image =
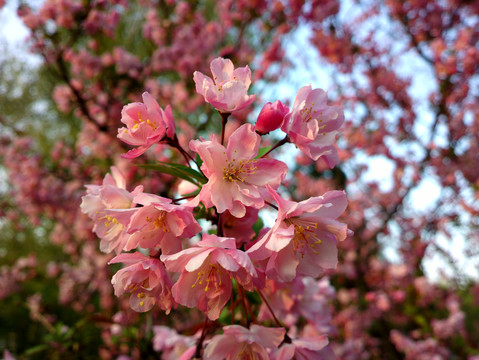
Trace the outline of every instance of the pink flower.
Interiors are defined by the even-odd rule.
[[[234,237],[236,240],[237,246],[240,247],[242,243],[247,243],[251,241],[256,234],[253,228],[253,226],[258,219],[258,210],[254,208],[248,207],[244,217],[240,218],[235,217],[228,212],[224,213],[222,221],[223,229],[223,233],[225,237]]]
[[[164,112],[153,97],[147,91],[142,94],[143,99],[143,103],[131,103],[123,107],[121,121],[127,126],[119,129],[117,137],[126,143],[138,147],[129,151],[121,157],[131,159],[139,156],[145,152],[153,145],[167,137],[173,139],[175,135],[176,129],[171,108],[168,104]]]
[[[127,231],[130,235],[125,245],[124,250],[128,251],[139,246],[145,248],[152,248],[157,247],[161,249],[163,254],[169,254],[177,252],[181,250],[181,239],[192,237],[201,231],[201,227],[196,221],[193,215],[191,207],[180,205],[171,204],[172,200],[151,194],[141,193],[133,200],[137,203],[143,205],[131,217]]]
[[[269,192],[278,205],[278,216],[273,227],[269,232],[247,251],[252,260],[261,260],[269,257],[265,273],[271,278],[288,282],[293,280],[297,274],[316,277],[322,273],[323,269],[331,269],[337,266],[337,242],[345,239],[348,234],[347,225],[334,220],[343,213],[347,205],[346,194],[342,191],[330,191],[322,196],[314,197],[299,203],[282,199],[275,191],[268,187]]]
[[[288,170],[287,166],[280,161],[271,159],[256,159],[260,142],[260,136],[254,132],[252,125],[244,124],[231,135],[226,149],[215,139],[208,141],[191,140],[190,148],[199,154],[203,162],[201,169],[209,180],[202,188],[199,194],[191,203],[197,205],[201,200],[207,208],[215,206],[220,214],[228,210],[234,217],[243,217],[246,212],[246,206],[260,208],[265,204],[260,190],[267,185],[277,188],[280,184]]]
[[[337,107],[327,105],[327,93],[321,89],[313,89],[309,85],[303,87],[299,90],[291,111],[286,115],[281,129],[288,135],[290,139],[301,151],[312,159],[317,160],[322,156],[331,169],[340,162],[334,144],[337,131],[344,121],[344,115],[341,109]]]
[[[288,360],[292,359],[299,360],[334,360],[335,358],[334,354],[328,345],[329,341],[326,335],[314,337],[309,338],[305,337],[297,339],[292,339],[290,343],[283,344],[278,351],[271,355],[271,360]]]
[[[251,72],[248,66],[241,68],[234,69],[233,63],[229,59],[217,58],[211,62],[210,67],[214,79],[212,79],[197,71],[194,72],[194,81],[196,85],[196,91],[204,97],[205,101],[209,103],[219,111],[225,113],[230,113],[234,111],[240,110],[251,104],[255,100],[255,95],[247,95],[248,89],[251,83]]]
[[[256,276],[256,271],[248,256],[244,252],[237,250],[234,238],[227,238],[204,234],[202,241],[198,242],[196,246],[171,255],[162,255],[161,259],[169,271],[181,272],[179,279],[172,288],[173,296],[177,302],[191,308],[197,306],[199,310],[204,311],[211,320],[216,320],[220,315],[221,311],[231,296],[232,286],[232,278],[249,291],[253,290],[252,278]]]
[[[284,339],[285,331],[283,328],[269,328],[254,324],[248,329],[238,325],[232,325],[223,327],[224,335],[215,335],[204,351],[204,360],[219,360],[252,359],[265,360],[270,359],[267,350],[276,350],[279,345]]]
[[[109,264],[122,262],[128,266],[120,270],[113,276],[112,281],[115,291],[115,295],[119,297],[126,292],[131,292],[130,305],[133,310],[140,312],[144,312],[148,311],[153,307],[155,303],[168,314],[175,303],[172,296],[171,290],[172,282],[167,273],[163,265],[158,259],[145,256],[138,252],[133,253],[124,253],[117,256],[110,261]]]
[[[162,352],[161,357],[162,360],[188,360],[192,358],[195,353],[197,338],[192,336],[186,336],[178,334],[175,330],[165,326],[154,326],[153,329],[154,334],[153,343],[153,350]]]
[[[125,232],[125,224],[128,224],[130,216],[134,213],[136,204],[133,200],[134,196],[144,191],[142,186],[136,187],[133,192],[127,191],[125,178],[115,166],[111,168],[112,175],[108,174],[105,177],[102,185],[87,185],[87,194],[82,197],[81,210],[95,221],[93,230],[101,240],[100,245],[100,250],[107,253],[114,251],[118,253],[122,251],[127,239]],[[111,209],[124,209],[124,212],[120,213],[112,212]]]
[[[281,125],[283,121],[285,115],[289,112],[289,108],[278,100],[273,103],[269,102],[264,105],[258,116],[255,126],[258,133],[262,135],[266,134],[274,130],[278,129]]]

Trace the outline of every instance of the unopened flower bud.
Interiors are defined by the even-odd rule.
[[[283,121],[284,116],[289,112],[289,108],[278,100],[273,103],[269,102],[263,106],[262,110],[261,110],[256,123],[256,132],[262,135],[266,134],[280,127]]]

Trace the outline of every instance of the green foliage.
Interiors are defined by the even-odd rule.
[[[144,168],[151,169],[156,171],[174,176],[178,178],[186,180],[198,186],[201,186],[201,184],[206,184],[208,180],[206,177],[197,171],[187,166],[180,164],[168,163],[160,161],[158,164],[141,164],[136,166]]]

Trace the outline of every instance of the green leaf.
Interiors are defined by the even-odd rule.
[[[198,167],[202,167],[200,166],[204,163],[203,162],[200,156],[198,155],[200,154],[196,154],[196,159],[195,159],[198,166]]]
[[[254,225],[253,224],[253,229],[255,232],[257,237],[259,233],[264,226],[264,223],[261,217],[258,217],[258,218]]]
[[[187,166],[180,164],[161,162],[157,164],[142,164],[136,165],[140,167],[158,171],[159,172],[168,174],[188,181],[196,185],[204,184],[209,180],[199,172]]]
[[[258,150],[258,156],[257,154],[256,159],[260,158],[265,154],[272,148],[269,147],[263,147]]]
[[[33,355],[40,352],[47,350],[49,347],[49,346],[45,344],[41,344],[30,348],[25,351],[24,355]]]

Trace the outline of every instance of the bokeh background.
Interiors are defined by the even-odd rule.
[[[309,84],[327,90],[330,102],[343,108],[347,118],[337,142],[341,163],[330,171],[321,160],[314,162],[299,153],[291,144],[281,148],[291,173],[281,190],[297,201],[335,189],[346,189],[350,204],[343,218],[355,235],[340,245],[338,269],[328,275],[335,291],[331,297],[330,342],[338,359],[479,359],[479,286],[478,282],[479,226],[479,5],[478,1],[429,0],[235,0],[147,1],[60,0],[12,1],[0,1],[0,350],[19,359],[105,358],[157,359],[160,355],[153,345],[152,326],[169,322],[158,310],[139,315],[128,308],[128,299],[114,297],[110,279],[118,267],[106,265],[111,256],[101,253],[89,219],[78,208],[87,183],[99,183],[113,164],[123,170],[131,187],[141,183],[147,191],[167,197],[176,191],[177,179],[165,175],[148,173],[120,157],[126,149],[116,137],[122,106],[141,99],[142,91],[149,91],[162,106],[172,105],[180,139],[185,145],[193,137],[220,131],[221,117],[196,94],[192,74],[196,70],[209,74],[209,61],[219,56],[230,58],[236,66],[250,65],[254,77],[251,92],[257,96],[254,106],[233,115],[232,126],[253,121],[263,104],[277,100],[291,104],[299,87]],[[166,148],[158,145],[139,161],[182,161]],[[274,132],[269,136],[272,144],[280,138]]]

